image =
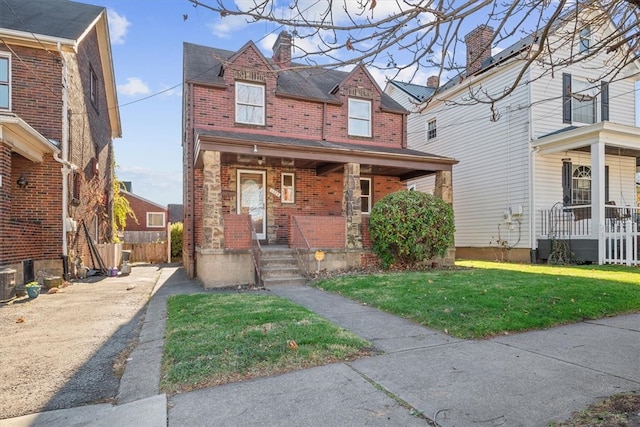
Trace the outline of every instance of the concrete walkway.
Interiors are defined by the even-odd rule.
[[[640,314],[636,314],[478,341],[459,340],[321,290],[303,286],[273,288],[270,292],[290,299],[369,340],[385,354],[345,363],[338,363],[276,376],[225,385],[167,397],[158,391],[161,354],[166,314],[166,297],[171,294],[201,292],[200,286],[185,278],[182,268],[167,268],[161,275],[148,306],[139,344],[127,364],[121,383],[117,406],[102,405],[38,414],[0,422],[0,426],[46,425],[51,426],[98,425],[165,426],[204,426],[330,426],[391,425],[486,426],[546,426],[550,420],[565,420],[573,412],[611,394],[640,389]]]

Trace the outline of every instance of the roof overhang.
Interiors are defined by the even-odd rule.
[[[34,129],[18,116],[11,114],[0,114],[0,140],[11,147],[11,151],[17,153],[33,162],[41,163],[45,154],[55,154],[61,151],[46,138]]]
[[[619,154],[636,157],[640,156],[640,128],[633,126],[622,125],[605,121],[594,124],[571,129],[569,130],[548,135],[532,141],[531,146],[540,154],[550,154],[565,151],[587,149],[593,144],[598,142],[602,142],[606,144],[606,152],[613,154]]]
[[[250,164],[252,159],[256,159],[261,163],[275,163],[302,168],[314,168],[319,175],[342,169],[343,164],[358,163],[365,170],[374,175],[398,176],[403,181],[433,174],[439,171],[452,171],[453,165],[459,163],[455,159],[421,153],[411,150],[387,149],[370,146],[353,146],[325,141],[309,140],[258,134],[241,134],[222,131],[196,130],[195,166],[199,168],[203,166],[203,153],[207,151],[219,151],[227,161],[233,163],[242,163],[242,158]]]

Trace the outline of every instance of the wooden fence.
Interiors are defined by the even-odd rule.
[[[163,263],[168,262],[169,248],[168,240],[163,242],[147,243],[123,243],[123,250],[131,250],[130,262],[133,263],[137,262],[156,263]]]

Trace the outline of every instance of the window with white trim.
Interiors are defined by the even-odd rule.
[[[348,134],[352,136],[371,137],[371,101],[355,99],[348,99],[348,113],[349,117],[348,126]]]
[[[295,203],[295,177],[294,173],[281,173],[281,203]]]
[[[147,227],[150,228],[160,228],[165,227],[165,213],[163,212],[147,212]]]
[[[364,214],[369,214],[371,210],[372,204],[372,195],[371,178],[360,178],[361,200],[361,212]]]
[[[238,123],[258,125],[265,125],[265,87],[261,85],[239,82],[235,82],[236,115],[235,120]]]
[[[574,205],[586,205],[591,204],[591,167],[583,165],[573,165],[572,178],[571,203]]]
[[[10,109],[11,90],[10,75],[11,77],[10,68],[10,56],[0,55],[0,109]]]
[[[428,140],[435,139],[437,136],[437,124],[436,119],[432,119],[427,122],[427,138]]]
[[[572,113],[573,121],[581,123],[592,124],[596,122],[596,113],[597,109],[596,98],[596,94],[597,90],[594,84],[584,80],[574,78],[572,82]]]

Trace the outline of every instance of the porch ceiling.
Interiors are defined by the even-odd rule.
[[[223,162],[251,165],[276,165],[315,169],[319,176],[339,170],[347,163],[359,163],[363,174],[396,176],[404,180],[432,174],[438,171],[451,171],[454,164],[459,163],[455,159],[423,153],[415,150],[394,148],[381,146],[358,145],[250,133],[241,133],[228,131],[196,130],[196,167],[202,167],[202,153],[206,151],[220,151]]]
[[[536,140],[532,141],[532,147],[540,154],[548,154],[571,150],[575,150],[590,151],[591,144],[598,142],[603,142],[606,144],[605,151],[608,154],[616,154],[633,157],[640,157],[640,128],[633,126],[622,125],[605,121],[591,125],[573,128],[547,135]]]
[[[11,146],[11,150],[34,162],[39,163],[43,161],[44,154],[49,153],[58,153],[60,150],[46,138],[34,129],[27,123],[15,114],[0,114],[0,140]]]

